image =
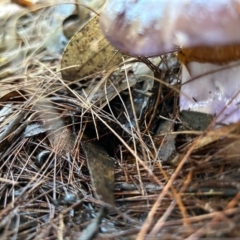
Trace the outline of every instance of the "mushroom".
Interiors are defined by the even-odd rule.
[[[131,55],[150,57],[166,53],[170,51],[178,50],[178,56],[182,63],[182,84],[180,98],[180,110],[190,110],[203,112],[219,116],[216,121],[224,124],[228,124],[240,120],[240,47],[240,0],[125,0],[109,0],[106,5],[101,15],[100,23],[104,34],[109,41],[117,48],[122,51]]]

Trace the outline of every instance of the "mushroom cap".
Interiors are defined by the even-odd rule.
[[[135,55],[154,56],[168,52],[173,51],[177,48],[188,48],[198,46],[235,45],[240,44],[240,0],[109,0],[106,5],[101,15],[100,23],[104,34],[109,41],[118,49],[131,55]]]

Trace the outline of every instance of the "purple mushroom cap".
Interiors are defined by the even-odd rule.
[[[182,95],[180,95],[180,109],[186,109],[204,112],[216,115],[222,115],[216,120],[222,123],[229,123],[238,121],[240,118],[240,110],[239,106],[240,100],[240,66],[236,63],[240,62],[240,0],[129,0],[109,0],[106,5],[101,15],[100,23],[103,32],[108,40],[118,49],[131,55],[140,56],[155,56],[179,49],[184,53],[184,49],[198,48],[201,56],[201,48],[208,47],[215,49],[212,53],[209,50],[210,60],[206,57],[203,59],[192,51],[194,56],[184,60],[182,71]],[[224,48],[224,52],[221,48],[226,46],[234,46],[229,48]],[[195,81],[188,81],[195,77]],[[235,57],[229,57],[231,53]],[[226,59],[221,57],[228,56]],[[228,70],[225,66],[229,66]],[[216,52],[216,45],[218,48]],[[212,71],[216,73],[209,73]]]
[[[117,48],[132,55],[137,55],[154,56],[175,50],[178,47],[208,46],[236,44],[240,43],[240,0],[162,0],[108,0],[100,20],[102,30],[108,40]]]

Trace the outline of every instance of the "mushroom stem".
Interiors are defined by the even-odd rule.
[[[180,110],[189,110],[208,113],[214,115],[220,114],[216,120],[218,122],[223,124],[227,124],[235,122],[240,119],[240,61],[236,62],[232,62],[223,66],[210,63],[204,63],[194,62],[190,62],[187,69],[183,64],[182,69],[182,83],[181,92],[183,93],[180,97]]]
[[[227,124],[235,122],[240,119],[240,67],[239,46],[227,46],[225,47],[219,47],[183,49],[179,52],[179,57],[182,63],[182,83],[180,99],[180,110],[188,110],[202,112],[214,115],[219,115],[216,120],[216,121],[222,124]]]

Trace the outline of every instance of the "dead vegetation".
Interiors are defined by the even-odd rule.
[[[121,63],[121,67],[98,73],[90,77],[71,80],[62,79],[60,69],[61,55],[50,51],[44,47],[35,51],[26,51],[1,66],[0,91],[0,212],[0,229],[1,239],[92,239],[96,232],[95,239],[215,239],[232,238],[237,239],[240,235],[239,179],[240,159],[240,127],[239,123],[213,130],[200,126],[197,121],[197,127],[183,121],[177,105],[179,66],[176,62],[174,54],[159,57],[159,69],[146,59],[142,59],[155,74],[140,82],[130,60]],[[12,47],[7,49],[8,54],[15,52],[16,43]],[[19,49],[30,50],[26,44]],[[199,119],[195,115],[192,122]],[[6,61],[1,54],[1,60]]]

